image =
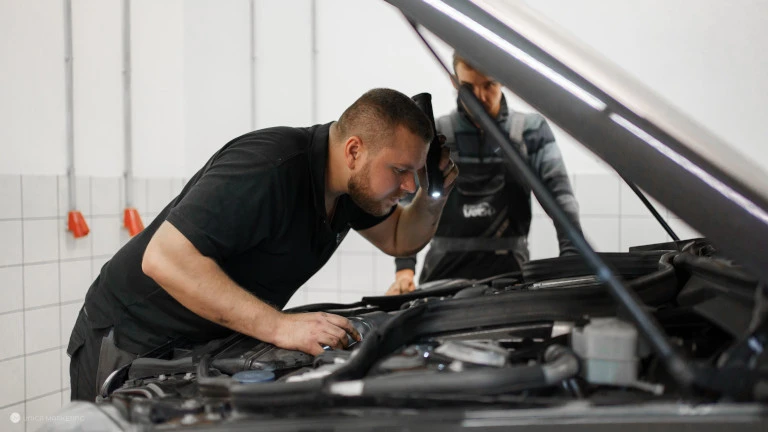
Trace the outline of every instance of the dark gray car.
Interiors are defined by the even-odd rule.
[[[571,236],[581,255],[528,262],[522,270],[483,280],[447,280],[424,284],[414,293],[392,297],[369,297],[353,304],[304,305],[295,311],[327,311],[349,317],[364,337],[362,342],[315,357],[281,349],[239,334],[201,346],[164,346],[112,373],[96,403],[72,403],[60,416],[81,416],[85,421],[58,426],[109,430],[188,429],[201,430],[291,430],[427,429],[604,430],[768,430],[768,290],[763,282],[768,278],[768,193],[765,173],[620,72],[546,26],[518,2],[449,0],[389,0],[419,29],[427,29],[456,49],[464,58],[498,80],[612,166],[633,188],[640,187],[706,237],[636,247],[621,253],[595,254],[527,168],[506,136],[489,126],[489,136],[499,142],[509,161],[528,180],[542,205]],[[469,90],[458,93],[470,111],[478,105]],[[481,124],[489,122],[480,109],[472,112]]]

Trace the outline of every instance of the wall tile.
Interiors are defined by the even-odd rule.
[[[161,212],[170,201],[173,196],[172,189],[172,182],[170,178],[154,178],[148,180],[147,203],[148,212],[157,213]]]
[[[307,304],[307,288],[301,288],[294,294],[284,308],[285,309],[289,309],[294,307],[301,306]]]
[[[27,356],[26,361],[26,398],[31,399],[60,389],[61,381],[60,350],[53,350]],[[60,404],[60,394],[58,400]]]
[[[100,273],[102,268],[112,257],[112,255],[102,257],[96,257],[92,259],[91,264],[91,271],[92,279],[95,279]]]
[[[61,388],[70,388],[70,375],[69,373],[70,359],[66,352],[66,347],[60,350],[61,364]],[[66,391],[68,401],[71,392]]]
[[[49,261],[54,261],[59,259],[59,250],[58,232],[60,225],[58,220],[26,220],[23,222],[24,236],[24,263],[31,263]]]
[[[4,267],[0,268],[0,296],[3,300],[0,303],[0,313],[19,310],[23,309],[23,268],[20,266]]]
[[[65,305],[60,306],[61,321],[60,328],[61,345],[66,347],[67,346],[79,312],[83,304],[82,302]]]
[[[179,195],[186,183],[183,178],[172,178],[171,181],[171,197],[174,198]]]
[[[581,219],[583,231],[587,239],[595,250],[599,252],[617,252],[619,249],[619,217],[607,218],[595,218],[585,217]]]
[[[619,215],[619,185],[617,177],[614,175],[590,174],[576,175],[576,188],[575,193],[580,209],[580,214],[585,216],[592,215]]]
[[[25,308],[35,307],[59,303],[59,275],[58,262],[35,265],[25,265],[23,270],[24,274],[24,298]]]
[[[23,218],[53,217],[57,216],[58,203],[57,176],[22,176],[22,192],[23,214]]]
[[[311,289],[332,291],[337,290],[339,285],[340,261],[339,254],[334,254],[323,267],[303,285]]]
[[[18,404],[6,407],[7,408],[0,409],[0,422],[3,422],[3,430],[7,432],[25,432],[25,424],[24,419],[26,415],[25,412],[25,403],[23,402]],[[20,419],[17,423],[10,421],[10,417],[14,414],[18,415]],[[19,373],[19,378],[23,377],[23,373]],[[0,401],[0,406],[3,406],[1,402]],[[23,385],[23,379],[22,381],[22,387]],[[23,394],[23,387],[22,392]]]
[[[21,191],[21,176],[17,175],[0,175],[0,197],[3,197],[3,204],[0,208],[0,219],[18,219],[22,217],[21,208],[22,210]]]
[[[535,217],[545,215],[547,214],[537,199],[532,193],[531,195],[531,201],[532,215]]]
[[[68,259],[85,258],[90,257],[91,254],[93,231],[85,237],[75,239],[71,232],[66,230],[66,220],[60,221],[60,225],[58,226],[59,248],[59,255],[62,260]],[[88,220],[86,221],[90,224],[92,221]],[[92,228],[91,224],[88,226]]]
[[[681,219],[673,218],[668,219],[668,223],[672,229],[681,240],[691,239],[696,238],[702,237],[702,235],[683,221]]]
[[[0,221],[0,266],[14,265],[21,264],[23,260],[22,221]]]
[[[376,295],[383,295],[394,281],[395,279],[395,263],[394,258],[381,252],[380,252],[374,257],[375,266],[374,279],[371,294]]]
[[[84,300],[85,294],[93,281],[94,277],[91,272],[91,260],[85,258],[84,260],[59,262],[61,274],[61,302],[67,302],[75,300]]]
[[[68,405],[71,401],[71,391],[69,388],[65,388],[61,393],[61,399],[62,409]]]
[[[621,237],[620,252],[628,252],[629,248],[633,246],[637,246],[667,242],[668,237],[665,231],[656,219],[647,217],[641,218],[625,218],[621,218]]]
[[[27,353],[32,353],[43,350],[61,346],[60,331],[59,305],[40,309],[27,310],[25,314],[25,339],[26,343],[25,347]]]
[[[58,419],[55,415],[61,408],[61,395],[59,392],[29,401],[26,404],[26,410],[27,414],[26,419],[26,427],[28,432],[36,431],[44,427],[49,428],[48,430],[60,430],[66,426],[71,426],[67,421],[79,421],[64,418]]]
[[[342,242],[339,248],[339,251],[345,253],[371,253],[378,250],[366,239],[354,230],[350,230]]]
[[[620,211],[622,216],[641,216],[652,217],[652,214],[637,196],[624,181],[620,181]],[[664,207],[655,200],[646,194],[645,195],[663,218],[667,218],[669,214],[666,208]]]
[[[0,361],[0,383],[2,383],[2,391],[0,391],[0,406],[4,406],[25,400],[24,389],[24,358],[19,358],[12,360]],[[0,417],[0,426],[5,426],[4,422],[8,420],[8,416],[4,418]]]
[[[548,216],[541,216],[532,218],[531,228],[529,234],[529,250],[531,260],[544,259],[559,256],[559,247],[556,230],[552,221]]]
[[[111,217],[109,218],[95,218],[91,219],[92,233],[91,232],[93,248],[92,251],[94,256],[107,255],[113,255],[129,237],[128,232],[123,227],[123,222],[122,217]]]
[[[315,290],[309,289],[307,292],[307,304],[326,303],[339,303],[338,292],[336,291],[329,291]]]
[[[8,314],[0,315],[0,360],[6,359],[24,354],[24,323],[23,312],[17,312]]]
[[[133,178],[133,199],[132,206],[137,209],[141,213],[148,212],[147,187],[147,180],[143,178]],[[121,206],[123,208],[128,207],[128,203],[123,202]],[[144,218],[145,226],[148,224]]]
[[[90,177],[76,177],[76,209],[71,209],[69,202],[69,183],[68,178],[65,174],[64,176],[58,176],[58,203],[59,209],[58,213],[60,217],[67,217],[70,210],[76,210],[81,212],[86,218],[88,222],[87,216],[91,216],[91,198]]]
[[[340,272],[340,282],[339,286],[342,291],[371,292],[373,287],[374,259],[370,254],[357,255],[349,254],[342,254],[339,256],[341,261]]]
[[[121,193],[119,189],[121,184],[119,177],[93,177],[91,180],[91,211],[92,215],[116,215],[122,212],[120,199]]]
[[[371,292],[353,291],[341,291],[339,294],[339,302],[344,304],[359,302],[362,298],[367,296],[371,296],[372,294]]]

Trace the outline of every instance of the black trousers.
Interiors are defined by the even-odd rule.
[[[100,393],[100,388],[109,375],[115,370],[135,359],[137,355],[120,349],[114,344],[113,331],[112,327],[96,329],[88,322],[86,311],[82,308],[79,314],[71,335],[66,354],[70,355],[70,373],[71,401],[78,400],[94,402]]]

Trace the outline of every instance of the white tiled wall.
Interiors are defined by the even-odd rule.
[[[0,253],[0,320],[0,420],[0,430],[34,430],[43,425],[44,416],[52,414],[69,401],[69,359],[65,352],[71,330],[88,288],[102,266],[130,237],[122,226],[124,202],[123,180],[119,178],[77,177],[77,209],[83,213],[91,231],[85,239],[75,239],[66,229],[69,187],[65,176],[18,176],[0,175]],[[183,186],[182,179],[136,179],[134,187],[134,206],[138,208],[146,225]],[[22,420],[18,423],[5,422],[14,413],[18,413]]]

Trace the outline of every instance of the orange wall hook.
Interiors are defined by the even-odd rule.
[[[130,236],[133,237],[144,229],[144,226],[139,213],[137,209],[133,208],[126,208],[124,211],[124,227],[128,229]]]
[[[88,235],[90,231],[88,226],[81,212],[79,211],[70,211],[68,214],[68,230],[72,232],[73,236],[76,238],[80,238],[84,237]]]

